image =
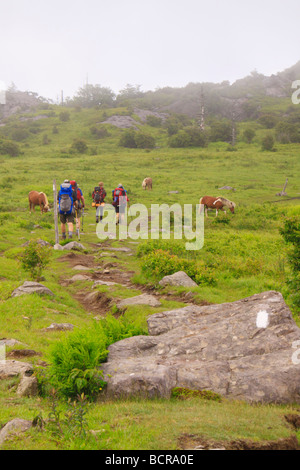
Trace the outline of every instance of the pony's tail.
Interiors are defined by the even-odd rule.
[[[203,209],[202,205],[201,207],[203,198],[202,196],[199,201],[199,213],[200,215]]]

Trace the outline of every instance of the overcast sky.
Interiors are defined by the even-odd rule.
[[[254,70],[267,75],[275,74],[295,64],[300,58],[300,0],[69,0],[0,0],[0,81],[8,86],[14,82],[18,89],[34,91],[45,97],[56,100],[63,90],[65,96],[73,96],[86,82],[111,88],[116,93],[125,88],[127,84],[140,85],[143,92],[165,86],[182,87],[191,82],[221,82],[226,79],[232,82],[247,75]]]

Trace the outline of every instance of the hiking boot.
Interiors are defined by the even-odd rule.
[[[99,219],[100,218],[96,217],[96,224],[99,223]]]
[[[65,240],[66,238],[66,233],[62,233],[62,239]]]

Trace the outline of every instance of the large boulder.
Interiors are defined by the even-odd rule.
[[[19,287],[12,292],[11,297],[17,297],[22,295],[36,293],[42,295],[49,295],[54,296],[53,292],[49,289],[43,285],[37,282],[29,281],[25,281],[23,285]]]
[[[117,307],[120,308],[128,306],[137,305],[146,305],[154,307],[158,307],[161,306],[161,302],[153,295],[147,294],[143,294],[136,296],[125,299],[123,299],[117,302]]]
[[[179,387],[202,390],[210,390],[229,398],[246,400],[250,402],[281,403],[300,402],[300,363],[295,354],[295,347],[300,344],[300,330],[295,323],[289,310],[280,293],[273,291],[269,291],[235,302],[202,306],[193,305],[178,309],[154,314],[148,317],[149,336],[138,336],[125,339],[111,345],[107,361],[102,367],[108,382],[106,392],[108,396],[129,396],[134,395],[170,397],[172,388]]]
[[[0,446],[8,439],[14,436],[18,436],[21,433],[25,432],[31,428],[32,427],[32,423],[31,421],[18,418],[16,418],[6,423],[6,424],[0,431]]]
[[[31,376],[33,373],[33,368],[31,364],[19,361],[11,360],[1,360],[0,363],[0,380],[7,379],[12,377],[21,376]]]
[[[197,284],[183,271],[179,271],[171,275],[164,276],[159,283],[162,286],[170,285],[173,286],[195,287],[197,287]]]

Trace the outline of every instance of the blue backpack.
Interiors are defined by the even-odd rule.
[[[63,183],[60,188],[59,197],[59,212],[60,214],[69,215],[72,213],[73,209],[73,196],[72,185],[69,183]]]

